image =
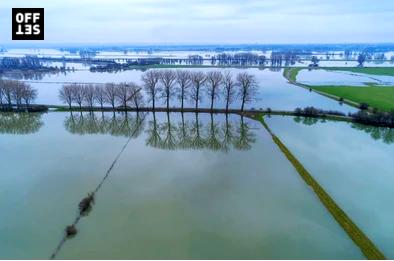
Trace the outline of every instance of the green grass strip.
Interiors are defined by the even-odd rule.
[[[370,106],[379,110],[389,112],[394,110],[394,87],[374,87],[370,86],[366,87],[342,86],[311,86],[309,87],[315,90],[339,97],[359,103],[366,103]]]
[[[259,115],[256,119],[260,121],[270,134],[273,140],[291,163],[305,182],[310,186],[323,204],[339,224],[346,232],[353,241],[360,249],[366,258],[376,260],[381,260],[386,259],[384,255],[362,231],[350,218],[336,203],[324,189],[319,184],[280,140],[279,138],[275,136],[264,120],[263,116]]]

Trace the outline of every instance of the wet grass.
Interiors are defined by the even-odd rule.
[[[380,111],[390,112],[390,111],[394,110],[394,86],[381,86],[371,85],[362,87],[352,86],[340,86],[336,85],[322,86],[310,85],[299,83],[296,79],[299,72],[303,68],[286,68],[283,74],[286,79],[293,84],[307,89],[311,89],[330,98],[343,102],[355,107],[359,107],[361,103],[368,104],[372,109],[376,109]],[[344,69],[349,71],[356,70],[360,70],[372,72],[389,73],[394,72],[394,68],[379,68],[339,67],[333,68],[322,68],[320,69],[333,70],[342,70]]]
[[[388,112],[394,110],[394,87],[376,87],[372,86],[366,87],[342,86],[308,86],[311,88],[318,91],[341,98],[355,102],[359,104],[364,103],[368,104],[370,106],[379,110]]]
[[[258,115],[255,119],[259,120],[271,135],[273,140],[275,143],[297,171],[302,178],[313,190],[325,207],[353,241],[360,249],[366,258],[376,260],[386,259],[384,255],[350,218],[336,203],[324,189],[303,166],[297,159],[280,140],[279,138],[275,136],[264,120],[263,115]]]
[[[298,68],[285,68],[283,72],[284,77],[290,81],[291,82],[296,82],[296,78],[299,72],[303,69],[306,69],[304,68],[296,67]]]

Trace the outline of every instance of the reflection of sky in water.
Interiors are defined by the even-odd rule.
[[[335,101],[315,93],[293,85],[289,84],[283,76],[281,69],[273,71],[269,69],[260,70],[256,68],[242,69],[230,68],[232,69],[226,69],[231,71],[235,77],[237,73],[245,70],[255,75],[258,81],[259,87],[258,100],[246,106],[249,108],[269,108],[277,110],[293,110],[298,107],[302,107],[312,106],[327,110],[336,110],[344,112],[354,112],[355,109],[347,105],[342,105]],[[41,82],[54,82],[52,83],[43,83],[35,82],[30,84],[34,87],[38,89],[39,93],[37,103],[48,104],[60,104],[58,97],[58,92],[62,85],[55,82],[75,82],[98,83],[132,81],[141,84],[141,76],[143,72],[138,70],[129,70],[115,73],[93,73],[89,71],[81,71],[69,72],[65,74],[48,74],[42,77]],[[209,101],[208,97],[204,97],[199,107],[209,107]],[[215,107],[222,108],[226,105],[222,98],[218,100]],[[205,68],[196,68],[188,70],[199,70],[203,71],[216,70],[221,69]],[[169,106],[174,106],[180,102],[173,98]],[[241,105],[239,101],[231,105],[232,108],[237,108]],[[194,106],[193,102],[189,101],[186,106]],[[163,100],[157,104],[164,106]]]
[[[297,81],[301,83],[312,85],[337,85],[360,86],[367,86],[366,82],[367,83],[372,83],[381,85],[394,86],[394,76],[374,75],[370,75],[350,72],[340,71],[329,71],[318,69],[320,70],[309,70],[305,69],[300,71],[297,76]]]
[[[78,224],[79,235],[67,242],[57,258],[63,259],[88,258],[143,259],[156,258],[189,259],[285,259],[289,258],[306,259],[362,259],[361,252],[324,208],[279,150],[260,123],[249,119],[244,119],[255,139],[248,150],[231,149],[227,151],[207,149],[165,149],[147,144],[151,133],[153,114],[148,114],[143,130],[130,141],[96,198],[92,212]],[[99,129],[101,113],[96,113],[97,121],[90,121],[88,112],[83,114],[87,122],[76,127],[76,133],[70,132],[66,126],[71,113],[46,113],[39,118],[44,124],[38,131],[26,135],[0,134],[2,174],[0,178],[0,204],[4,211],[0,211],[0,258],[48,258],[63,234],[64,227],[74,220],[79,201],[100,182],[111,163],[128,138],[123,135],[113,135],[108,132],[112,113],[104,114],[109,121]],[[205,141],[211,133],[211,114],[199,114],[200,132]],[[156,113],[162,140],[166,139],[167,113]],[[170,120],[178,136],[182,134],[180,114],[170,113]],[[236,130],[241,120],[239,116],[231,115],[229,119],[235,138],[240,135]],[[218,126],[221,132],[226,121],[224,115],[214,115],[214,126]],[[192,127],[195,117],[193,113],[185,114],[185,120]],[[118,113],[115,129],[122,125],[122,114]],[[196,131],[187,128],[188,136],[195,137]],[[129,113],[129,120],[133,122],[136,113]]]
[[[316,120],[301,118],[273,116],[266,120],[273,131],[327,191],[353,220],[383,252],[389,259],[394,257],[394,250],[392,246],[394,242],[394,222],[394,210],[391,206],[394,193],[393,159],[394,151],[394,130],[386,128],[378,128],[341,122]]]

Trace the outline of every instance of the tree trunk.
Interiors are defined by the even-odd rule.
[[[214,90],[211,95],[211,112],[213,110],[214,100]]]
[[[167,101],[167,111],[169,111],[169,102],[170,96],[169,89],[168,87],[166,91]]]
[[[181,108],[183,112],[184,104],[184,88],[182,88],[181,93]]]
[[[226,112],[228,112],[229,104],[229,94],[227,91],[226,105]]]
[[[199,94],[199,88],[197,89],[196,98],[196,106],[195,104],[196,111],[197,113],[198,108]]]

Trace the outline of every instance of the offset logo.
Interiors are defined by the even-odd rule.
[[[44,8],[12,8],[12,40],[44,40]]]

